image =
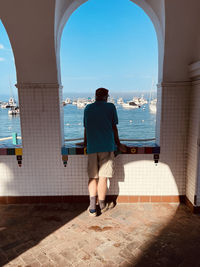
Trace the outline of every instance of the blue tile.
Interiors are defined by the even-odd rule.
[[[68,148],[64,147],[62,147],[61,150],[61,154],[64,155],[68,155]]]
[[[68,148],[68,154],[71,155],[76,155],[76,148]]]

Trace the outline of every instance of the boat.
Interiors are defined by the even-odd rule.
[[[15,100],[14,97],[10,97],[8,103],[9,106],[12,107],[16,107],[17,105]]]
[[[7,108],[8,104],[7,102],[2,102],[1,105],[2,110],[3,109]]]
[[[67,105],[65,101],[62,101],[62,105],[64,106]]]
[[[14,97],[10,97],[8,102],[4,102],[1,104],[1,108],[10,108],[18,106],[17,105],[15,100]]]
[[[119,98],[117,101],[117,104],[123,104],[124,103],[123,98]]]
[[[16,115],[20,113],[19,108],[18,106],[14,107],[11,107],[9,111],[8,109],[8,115]]]
[[[73,100],[72,105],[77,105],[77,100]]]
[[[85,107],[87,104],[87,100],[85,99],[78,99],[77,102],[76,106],[77,104],[77,108],[81,108],[79,109],[85,108]]]
[[[81,102],[77,102],[77,107],[81,109],[84,108],[85,108],[86,104],[87,103]]]
[[[137,105],[141,107],[143,105],[148,103],[149,102],[145,99],[144,98],[143,94],[141,97],[133,97],[132,101],[136,103]]]
[[[66,98],[65,103],[68,104],[72,104],[72,100],[71,102],[70,98]]]
[[[151,113],[155,114],[157,110],[157,99],[154,99],[150,101],[149,105],[149,109]]]
[[[135,103],[136,102],[130,101],[126,103],[124,103],[123,102],[122,107],[128,109],[135,109],[140,107]]]

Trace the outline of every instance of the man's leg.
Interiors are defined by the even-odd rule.
[[[97,191],[97,179],[93,178],[90,178],[88,184],[88,188],[90,199],[90,205],[89,210],[93,212],[96,212],[96,207]]]
[[[92,153],[94,154],[88,154],[88,173],[89,179],[88,184],[88,188],[90,199],[90,204],[89,209],[90,215],[93,214],[93,216],[96,216],[96,203],[97,195],[98,171],[97,153]],[[94,178],[91,178],[92,177]]]
[[[114,153],[112,152],[100,152],[99,154],[98,152],[99,166],[99,174],[98,193],[99,203],[101,211],[101,212],[105,212],[108,208],[108,206],[105,202],[107,190],[107,178],[112,178],[113,174],[114,164]]]
[[[103,177],[99,177],[98,188],[98,196],[100,208],[102,211],[105,207],[105,201],[107,189],[107,178]]]

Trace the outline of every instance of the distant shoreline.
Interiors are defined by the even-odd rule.
[[[131,99],[135,96],[141,96],[142,94],[147,97],[149,98],[151,92],[151,95],[156,97],[157,91],[129,91],[131,92],[124,91],[123,93],[121,92],[113,91],[113,93],[110,89],[110,96],[114,98],[118,98],[121,97],[127,99]],[[94,97],[95,91],[94,89],[94,92],[63,92],[63,99],[70,98],[74,99],[75,98]],[[0,101],[8,101],[10,97],[10,95],[8,95],[0,94]],[[14,97],[16,101],[18,101],[18,97],[15,93],[14,96]]]

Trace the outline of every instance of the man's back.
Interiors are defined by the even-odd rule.
[[[86,129],[87,143],[87,153],[106,152],[114,151],[115,149],[115,145],[113,129],[112,127],[118,123],[117,113],[116,110],[115,106],[111,103],[107,103],[106,101],[96,101],[95,103],[87,105],[84,112],[84,125]]]

